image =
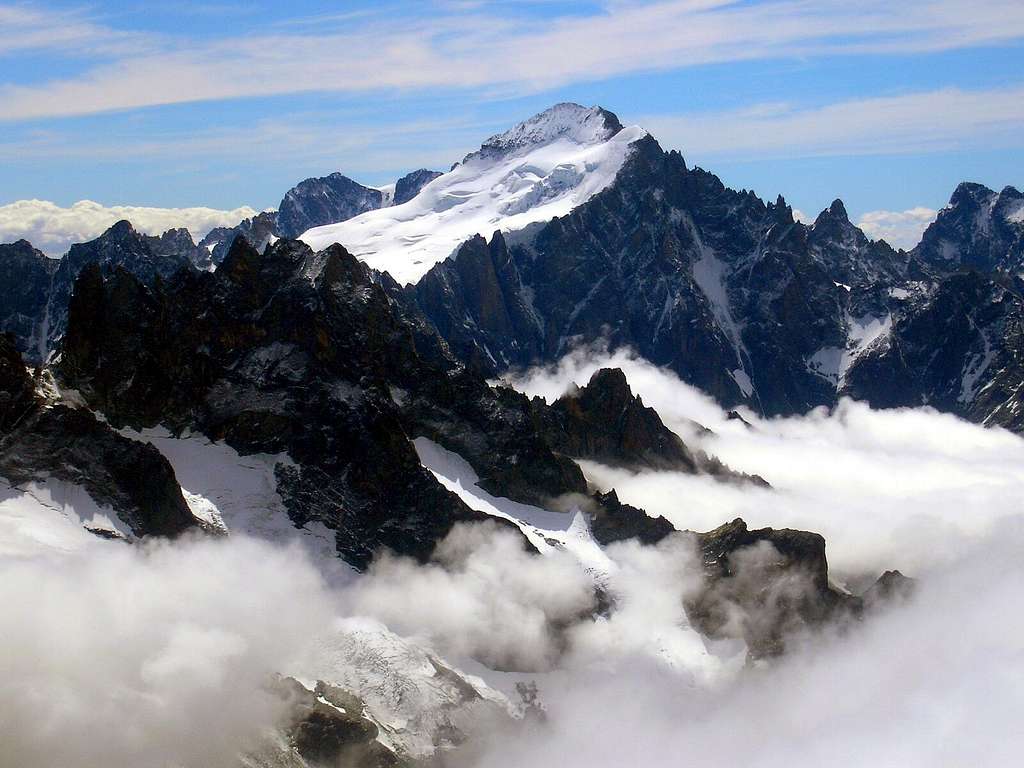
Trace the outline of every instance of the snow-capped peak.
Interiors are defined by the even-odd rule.
[[[607,140],[624,128],[614,114],[598,106],[588,108],[574,103],[564,102],[555,105],[502,133],[492,136],[484,142],[479,150],[467,156],[463,163],[478,159],[490,159],[522,150],[542,146],[556,140],[563,139],[582,145],[597,144]]]
[[[449,171],[425,185],[416,197],[402,204],[365,213],[346,221],[310,229],[300,238],[317,250],[337,242],[375,269],[389,272],[400,284],[414,283],[474,235],[490,236],[495,231],[511,232],[564,215],[610,185],[630,153],[632,143],[646,135],[638,126],[623,128],[615,115],[599,107],[586,108],[575,104],[559,104],[490,139]]]

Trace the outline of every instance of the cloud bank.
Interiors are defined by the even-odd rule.
[[[323,585],[326,566],[303,551],[245,539],[187,540],[138,548],[94,539],[78,550],[0,556],[0,677],[0,765],[234,766],[236,755],[282,714],[261,684],[272,671],[302,675],[304,659],[317,657],[317,675],[330,676],[329,663],[366,664],[366,670],[338,669],[337,679],[383,683],[394,659],[364,636],[365,654],[323,654],[340,616],[372,618],[515,697],[515,684],[534,685],[544,717],[464,723],[468,739],[444,764],[477,768],[499,768],[555,762],[568,768],[608,768],[629,764],[740,765],[761,768],[1015,764],[1024,747],[1017,722],[1024,700],[1023,615],[1016,608],[1024,583],[1024,515],[1024,440],[999,429],[987,430],[926,409],[874,411],[852,401],[798,418],[730,421],[716,403],[664,371],[628,354],[588,350],[515,379],[522,389],[551,398],[603,365],[617,365],[666,422],[690,440],[688,418],[715,430],[701,445],[738,469],[762,473],[776,486],[770,492],[669,473],[627,473],[587,464],[588,476],[683,527],[706,529],[740,514],[753,525],[793,526],[824,533],[834,574],[858,588],[858,576],[897,566],[920,579],[914,596],[845,631],[803,639],[783,660],[746,666],[742,645],[704,640],[689,624],[682,603],[698,587],[701,564],[687,536],[671,536],[652,549],[628,541],[605,549],[606,562],[583,567],[567,549],[542,557],[526,555],[517,538],[493,525],[457,527],[425,566],[385,554],[366,572],[329,589]],[[401,668],[395,679],[429,680],[436,669]],[[607,598],[595,602],[595,583]]]
[[[322,623],[330,608],[319,575],[298,548],[282,549],[245,539],[177,542],[137,548],[102,542],[79,552],[27,558],[0,558],[0,637],[4,638],[0,661],[0,766],[72,765],[93,768],[113,766],[228,765],[282,715],[280,704],[262,690],[269,674],[279,671]]]
[[[152,235],[158,235],[172,228],[186,228],[197,241],[217,226],[233,226],[258,212],[246,205],[229,211],[202,207],[180,208],[167,208],[132,206],[107,206],[88,200],[79,201],[66,208],[44,200],[20,200],[0,207],[0,242],[11,242],[24,238],[49,256],[59,257],[64,254],[71,244],[92,240],[120,219],[128,219],[139,231]]]
[[[937,211],[922,206],[900,212],[894,211],[873,211],[865,213],[859,219],[857,224],[871,239],[883,239],[894,247],[910,250],[918,244],[924,231],[936,219]]]
[[[746,411],[745,415],[754,428],[727,419],[725,412],[703,393],[681,382],[674,374],[645,362],[625,349],[610,355],[588,348],[567,357],[554,367],[531,371],[512,380],[523,391],[553,400],[573,381],[584,384],[598,367],[622,367],[633,389],[678,433],[740,471],[760,474],[775,487],[771,492],[714,482],[708,478],[668,472],[632,473],[587,462],[583,469],[596,485],[615,488],[623,500],[670,519],[680,529],[707,530],[741,516],[752,526],[793,527],[822,533],[828,544],[828,558],[836,574],[852,577],[896,567],[910,574],[953,558],[1003,519],[1021,514],[1019,499],[1024,498],[1024,439],[1005,430],[984,428],[927,408],[880,411],[847,399],[831,412],[821,408],[801,417],[762,419]],[[715,433],[706,439],[689,433],[688,418],[705,425]]]
[[[699,686],[641,658],[603,668],[577,669],[540,688],[546,717],[523,728],[475,734],[489,743],[462,763],[473,768],[505,768],[556,763],[567,768],[608,768],[625,765],[744,766],[758,768],[893,766],[923,768],[939,765],[1009,765],[1019,760],[1024,741],[1016,720],[1024,699],[1020,680],[1024,665],[1019,646],[1024,618],[1014,607],[1024,583],[1024,567],[1019,556],[1024,532],[1018,519],[941,571],[930,572],[914,600],[869,620],[844,636],[823,639],[775,664],[745,670],[735,676]]]

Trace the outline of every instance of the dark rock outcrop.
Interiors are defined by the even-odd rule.
[[[14,346],[12,336],[0,334],[0,474],[13,485],[54,478],[83,487],[96,502],[110,506],[137,537],[149,535],[174,536],[198,526],[183,497],[171,466],[155,447],[122,436],[87,411],[60,405],[48,405],[35,394],[32,380]]]
[[[495,389],[460,365],[425,322],[393,305],[367,268],[337,245],[316,254],[301,242],[282,240],[260,253],[239,239],[215,273],[182,272],[150,288],[122,269],[105,278],[98,268],[85,269],[76,288],[58,374],[115,425],[150,426],[161,423],[175,430],[196,429],[245,453],[287,453],[293,462],[278,464],[279,489],[296,525],[317,519],[336,531],[339,550],[353,565],[364,566],[380,545],[424,560],[456,521],[483,519],[442,487],[420,464],[409,438],[425,434],[471,462],[489,491],[531,503],[587,489],[581,471],[570,459],[557,455],[534,429],[529,399],[508,389]]]
[[[10,431],[36,407],[36,399],[32,377],[26,368],[17,348],[15,335],[5,332],[0,334],[0,434]]]
[[[368,211],[380,208],[384,202],[384,196],[381,190],[365,187],[340,173],[336,172],[324,177],[306,179],[287,192],[281,202],[277,214],[277,228],[280,235],[287,238],[296,238],[310,228],[343,221]]]
[[[608,465],[638,470],[649,469],[679,471],[694,474],[708,474],[724,480],[745,481],[764,487],[769,486],[762,478],[734,472],[702,450],[689,448],[677,435],[666,427],[655,410],[644,405],[640,397],[632,393],[624,373],[619,369],[601,369],[594,374],[587,385],[565,394],[549,407],[539,398],[534,398],[535,417],[549,444],[560,452],[577,459],[589,459]],[[692,426],[697,434],[708,431],[694,422]]]
[[[903,575],[899,570],[891,570],[883,573],[869,589],[864,593],[863,598],[866,607],[872,608],[894,602],[903,601],[912,596],[916,587],[916,581]]]
[[[788,638],[858,615],[862,609],[862,600],[837,590],[829,584],[824,538],[818,534],[789,529],[749,529],[743,520],[737,519],[711,531],[694,535],[705,573],[705,586],[686,602],[687,614],[696,627],[708,637],[739,636],[745,640],[752,658],[770,657],[784,652]]]
[[[589,516],[590,531],[596,541],[603,546],[630,539],[636,539],[643,545],[654,545],[676,531],[673,525],[663,517],[652,518],[643,510],[621,502],[614,490],[604,493],[597,492],[593,498],[595,504]]]
[[[222,262],[237,237],[242,237],[257,250],[261,251],[280,236],[277,225],[277,211],[264,211],[251,218],[245,219],[234,227],[219,227],[212,230],[200,241],[199,247],[206,252],[205,262],[196,266],[209,271]]]
[[[442,172],[425,169],[419,169],[399,178],[395,185],[393,204],[400,205],[410,200],[417,195],[424,186],[440,176]]]
[[[645,406],[639,396],[633,395],[624,373],[619,369],[601,369],[594,374],[586,385],[562,396],[549,407],[538,407],[537,414],[550,443],[560,451],[572,457],[595,460],[608,465],[673,470],[696,473],[700,470],[698,458],[677,435],[666,427],[655,410]],[[543,401],[537,397],[533,402],[539,406]]]
[[[0,473],[14,485],[52,477],[83,487],[97,503],[111,507],[136,537],[152,535],[175,536],[200,526],[187,505],[168,460],[152,445],[123,437],[85,410],[56,405],[33,413],[0,440]]]
[[[378,727],[364,716],[362,704],[357,697],[333,686],[318,681],[314,690],[310,690],[293,678],[277,677],[270,686],[271,692],[285,702],[288,714],[281,730],[290,744],[310,767],[346,766],[352,768],[392,768],[402,764],[397,756],[377,740]]]
[[[36,360],[41,359],[40,351],[46,346],[44,319],[54,274],[57,270],[59,262],[46,256],[23,239],[11,244],[0,244],[0,332],[13,333],[18,350]]]
[[[921,242],[913,253],[921,260],[940,270],[956,269],[963,266],[989,272],[1018,273],[1024,266],[1024,194],[1012,187],[1007,187],[998,193],[980,184],[964,182],[956,188],[947,206],[939,212],[935,220],[925,231]]]
[[[849,369],[842,392],[877,407],[921,406],[927,405],[988,425],[999,425],[1017,431],[1024,430],[1024,294],[1008,279],[969,270],[948,275],[930,290],[910,300],[892,322],[891,331],[869,348]]]

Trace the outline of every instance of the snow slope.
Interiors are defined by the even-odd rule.
[[[334,533],[321,523],[311,523],[297,529],[290,519],[279,495],[274,471],[277,464],[292,462],[287,455],[258,454],[243,456],[223,442],[213,442],[201,435],[190,433],[177,438],[162,426],[137,432],[129,428],[120,431],[124,436],[154,445],[171,463],[187,504],[195,516],[225,530],[230,534],[240,534],[280,544],[295,543],[304,548],[328,581],[345,581],[353,572],[337,555]]]
[[[463,458],[424,437],[418,437],[413,441],[422,465],[428,469],[444,487],[456,494],[472,509],[506,519],[516,524],[535,547],[542,553],[558,548],[570,552],[599,583],[606,582],[613,564],[592,536],[583,513],[578,508],[570,512],[550,511],[501,497],[495,497],[479,487],[477,474]]]
[[[492,138],[448,172],[426,185],[415,198],[401,205],[371,211],[343,222],[310,229],[300,237],[317,251],[337,242],[376,270],[387,271],[401,284],[416,283],[432,266],[450,256],[460,244],[477,234],[488,236],[495,231],[511,232],[567,213],[610,185],[630,153],[631,144],[646,134],[639,126],[620,128],[615,118],[597,107],[587,108],[573,104],[559,104]]]
[[[377,620],[366,617],[338,618],[330,630],[315,637],[310,647],[290,672],[311,687],[318,679],[356,694],[365,705],[364,714],[379,727],[378,741],[407,758],[425,758],[458,742],[459,725],[484,710],[513,717],[519,714],[513,702],[479,678],[462,672],[416,639],[400,637]]]
[[[103,531],[113,538],[132,539],[131,532],[119,519],[113,510],[94,501],[82,487],[52,478],[42,482],[33,482],[13,487],[5,478],[0,478],[0,558],[25,557],[47,554],[73,552],[89,547],[110,546],[110,541],[95,535],[89,531]]]

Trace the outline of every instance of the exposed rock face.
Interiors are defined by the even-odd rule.
[[[76,278],[86,265],[97,264],[106,272],[122,267],[147,284],[183,269],[190,269],[202,261],[201,252],[185,229],[171,230],[156,238],[136,232],[128,221],[120,221],[94,240],[71,246],[67,254],[59,260],[48,259],[24,241],[0,248],[0,292],[10,297],[10,312],[0,319],[0,329],[15,332],[19,349],[31,363],[43,363],[66,329],[67,308]]]
[[[374,723],[364,717],[362,704],[356,696],[318,681],[314,690],[310,690],[292,678],[277,678],[272,685],[272,691],[286,702],[289,712],[286,724],[281,728],[288,743],[310,768],[345,765],[354,768],[390,768],[401,764],[396,755],[377,741],[378,729]],[[270,755],[253,755],[250,760],[262,766]]]
[[[410,291],[418,305],[431,320],[459,358],[482,372],[495,373],[515,363],[541,359],[539,329],[542,321],[530,308],[516,267],[500,232],[496,232],[490,243],[478,236],[466,242],[453,257],[431,270]]]
[[[1021,429],[1014,379],[1020,376],[1013,309],[995,295],[1019,293],[1024,244],[1024,196],[1011,187],[998,194],[978,185],[962,184],[913,252],[896,251],[881,241],[872,241],[851,223],[842,201],[836,200],[809,226],[796,222],[783,199],[766,204],[751,193],[731,191],[709,172],[688,168],[676,152],[663,152],[651,136],[636,142],[614,184],[566,216],[515,235],[473,239],[406,290],[462,360],[493,376],[506,368],[556,360],[575,345],[603,338],[610,346],[629,345],[654,364],[665,365],[727,406],[744,404],[763,414],[798,414],[851,393],[881,405],[933,405],[971,419]],[[908,359],[885,351],[901,349],[909,327],[935,325],[927,307],[946,305],[955,293],[963,309],[952,319],[959,342],[942,353],[942,372],[928,363],[923,331],[918,340],[922,359]],[[967,295],[956,271],[965,265],[997,273],[980,279],[988,285]],[[985,332],[969,324],[994,315],[1006,315]]]
[[[337,532],[338,549],[348,561],[362,568],[380,545],[424,560],[457,521],[483,519],[446,490],[421,465],[409,438],[426,436],[469,461],[488,492],[542,506],[565,494],[585,494],[588,486],[580,469],[540,424],[558,423],[547,407],[507,388],[489,386],[483,378],[461,365],[415,308],[392,302],[378,277],[338,245],[316,254],[300,241],[280,240],[261,253],[240,238],[214,274],[186,270],[149,287],[120,268],[106,277],[96,265],[82,271],[69,310],[69,326],[57,372],[67,386],[77,389],[90,405],[116,425],[197,430],[244,453],[287,453],[292,462],[277,465],[278,488],[296,525],[318,520]],[[586,430],[597,436],[602,457],[619,465],[661,456],[670,463],[689,456],[658,418],[619,386],[614,395],[633,416],[598,407],[600,383],[586,415]]]
[[[176,430],[192,427],[243,452],[288,453],[296,465],[278,465],[280,491],[297,525],[319,519],[338,532],[338,548],[353,564],[364,565],[380,543],[423,559],[456,521],[478,517],[438,485],[419,464],[387,387],[387,370],[408,366],[407,376],[419,367],[415,345],[390,312],[385,296],[366,277],[365,269],[339,248],[316,257],[306,247],[284,240],[261,254],[240,239],[214,274],[183,273],[152,290],[122,270],[105,280],[97,268],[83,273],[70,308],[70,325],[59,372],[115,424],[141,426],[163,423]]]
[[[36,405],[33,382],[17,349],[16,338],[12,333],[0,333],[0,434],[9,431],[28,414]]]
[[[784,654],[788,642],[828,626],[843,628],[844,623],[860,617],[866,607],[873,608],[910,596],[914,582],[896,571],[885,572],[861,597],[842,592],[830,585],[824,538],[817,533],[788,529],[749,529],[743,519],[738,519],[705,533],[681,532],[691,537],[704,570],[702,583],[685,598],[684,607],[695,628],[710,639],[733,638],[745,640],[751,660]],[[681,533],[664,517],[651,518],[642,510],[620,502],[614,491],[593,496],[596,506],[588,513],[592,536],[603,546],[633,538],[645,545],[656,545],[670,535]]]
[[[149,535],[174,536],[198,525],[183,497],[171,466],[155,447],[125,438],[87,411],[59,405],[48,406],[35,394],[33,383],[8,333],[0,336],[0,474],[14,485],[54,477],[83,487],[96,502],[111,506],[137,537]]]
[[[544,426],[552,444],[568,455],[614,465],[623,465],[634,468],[672,469],[694,473],[698,471],[698,460],[678,436],[666,427],[654,410],[645,406],[639,397],[632,394],[624,373],[619,369],[602,369],[594,373],[587,385],[561,397],[551,407],[538,410],[538,416],[545,421]]]
[[[596,504],[589,517],[591,533],[596,541],[603,546],[634,538],[644,545],[654,545],[676,531],[673,525],[663,517],[651,518],[644,510],[621,503],[613,489],[607,493],[598,493],[593,497]]]
[[[425,185],[442,174],[438,171],[434,171],[426,169],[419,169],[400,178],[395,185],[393,205],[400,205],[415,197]]]
[[[384,194],[379,190],[366,187],[337,172],[324,177],[306,179],[288,191],[282,200],[277,215],[277,227],[280,235],[289,238],[297,237],[310,228],[347,220],[362,213],[382,207],[384,200]]]
[[[688,617],[708,637],[739,635],[746,641],[751,656],[755,658],[778,655],[784,651],[787,637],[860,613],[862,601],[832,588],[829,583],[824,539],[818,534],[788,529],[749,530],[743,520],[737,519],[712,531],[695,535],[704,564],[706,587],[686,604]]]
[[[673,432],[666,427],[655,410],[645,406],[639,396],[633,394],[621,369],[601,369],[594,374],[586,386],[565,394],[549,407],[539,397],[533,400],[539,428],[553,447],[560,452],[577,459],[588,459],[609,465],[635,469],[654,469],[713,475],[723,479],[750,481],[762,486],[768,486],[763,479],[733,472],[720,462],[700,450],[692,450]],[[696,431],[705,429],[694,423]]]
[[[1007,278],[989,277],[973,270],[950,274],[928,290],[909,298],[904,309],[893,320],[891,331],[870,348],[849,371],[842,392],[880,407],[928,405],[985,424],[1000,425],[1019,432],[1024,428],[1024,296]]]
[[[935,221],[927,228],[915,253],[922,260],[940,269],[954,269],[965,266],[985,271],[1020,272],[1024,265],[1024,194],[1010,186],[998,193],[980,184],[964,182],[958,186],[946,207],[940,211]]]
[[[45,346],[45,340],[40,336],[46,333],[42,323],[54,275],[60,262],[47,257],[23,239],[11,244],[0,245],[0,331],[13,333],[18,350],[24,354],[30,354],[33,359],[39,359],[39,350]]]
[[[730,191],[717,178],[701,169],[688,169],[678,152],[665,153],[650,136],[635,142],[631,154],[612,185],[566,216],[516,237],[512,246],[496,236],[490,243],[471,242],[408,290],[460,356],[497,372],[510,366],[557,359],[576,343],[606,338],[612,346],[628,344],[657,365],[666,365],[725,404],[746,403],[767,413],[799,412],[835,400],[836,383],[810,370],[805,361],[823,347],[846,345],[848,292],[835,284],[827,265],[850,235],[843,224],[823,221],[812,249],[808,228],[795,222],[783,200],[766,205],[751,193]],[[891,250],[855,239],[865,281],[892,261]]]
[[[56,405],[33,413],[0,441],[0,473],[14,484],[53,477],[84,487],[95,501],[111,507],[137,538],[150,535],[175,536],[199,526],[185,501],[170,464],[154,446],[123,437],[85,410]]]
[[[208,253],[204,263],[196,265],[209,272],[225,258],[236,237],[243,237],[255,248],[260,251],[279,237],[276,211],[265,211],[253,217],[244,220],[234,227],[219,227],[212,230],[201,240],[199,247]]]
[[[534,427],[531,404],[525,396],[507,389],[494,389],[457,363],[423,319],[401,314],[363,265],[337,246],[316,254],[301,242],[281,240],[261,254],[240,239],[215,273],[182,272],[151,288],[121,269],[106,279],[96,267],[84,270],[73,298],[59,374],[115,425],[152,426],[160,422],[175,430],[192,427],[243,452],[288,453],[295,465],[278,465],[279,488],[296,524],[318,519],[337,531],[338,548],[351,563],[364,566],[378,545],[424,559],[456,521],[482,518],[442,488],[420,464],[409,438],[424,434],[468,459],[490,491],[531,503],[587,489],[583,475],[573,461],[556,454]]]

